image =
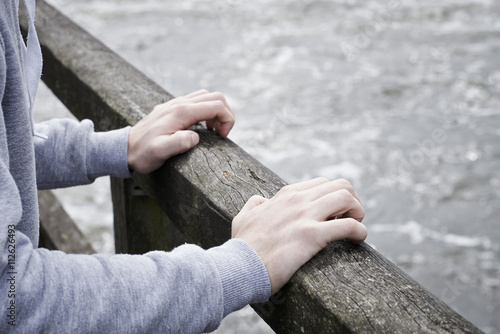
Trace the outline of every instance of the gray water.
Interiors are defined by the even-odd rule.
[[[290,183],[318,176],[345,177],[353,183],[364,203],[369,234],[367,242],[460,313],[487,333],[500,332],[499,264],[500,256],[500,3],[486,0],[402,1],[335,1],[261,0],[246,2],[239,0],[211,1],[110,0],[87,1],[51,0],[53,4],[174,95],[183,95],[200,88],[224,92],[236,114],[237,124],[229,137]],[[59,191],[58,195],[100,251],[113,252],[108,180],[104,179],[97,184],[80,190]],[[272,332],[248,308],[221,325],[220,333],[259,333]],[[65,114],[64,108],[45,90],[39,93],[37,114],[40,119]]]

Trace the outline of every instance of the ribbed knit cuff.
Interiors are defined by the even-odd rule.
[[[122,178],[126,178],[130,177],[130,173],[127,162],[128,144],[128,139],[130,127],[126,127],[121,129],[104,132],[95,132],[90,135],[87,160],[87,165],[88,175],[93,178],[94,178],[106,175],[110,175]]]
[[[221,246],[209,249],[207,252],[212,258],[218,270],[222,282],[224,303],[224,317],[228,314],[242,308],[248,304],[267,301],[270,296],[271,288],[269,277],[266,269],[260,257],[251,246],[241,239],[231,239]]]

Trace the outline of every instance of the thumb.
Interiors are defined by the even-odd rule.
[[[196,132],[189,130],[181,130],[183,131],[178,131],[171,135],[167,136],[164,140],[163,144],[168,150],[168,158],[175,155],[183,153],[195,146],[199,143],[199,136]]]

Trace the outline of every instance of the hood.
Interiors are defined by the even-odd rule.
[[[46,137],[35,132],[33,113],[33,106],[41,75],[42,69],[42,54],[38,38],[34,24],[35,16],[35,7],[36,5],[35,0],[24,0],[27,11],[29,23],[29,28],[27,42],[26,44],[24,62],[25,66],[24,71],[26,88],[27,86],[29,111],[31,116],[31,127],[33,135],[39,137],[47,139]]]

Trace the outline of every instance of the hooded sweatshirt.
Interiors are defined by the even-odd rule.
[[[225,315],[252,302],[262,302],[270,297],[270,283],[266,269],[257,253],[244,241],[234,238],[221,246],[206,250],[193,245],[183,245],[170,252],[153,251],[143,255],[77,255],[38,248],[39,222],[37,190],[91,183],[95,178],[105,175],[128,177],[127,154],[128,128],[102,133],[94,132],[92,121],[55,120],[33,125],[32,110],[41,68],[41,53],[33,23],[35,0],[25,0],[30,22],[27,48],[21,37],[18,18],[19,0],[1,0],[0,5],[0,244],[0,332],[45,333],[194,333],[215,329]]]

